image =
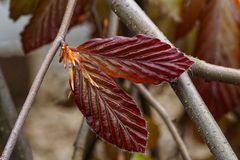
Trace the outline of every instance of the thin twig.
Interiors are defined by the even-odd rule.
[[[111,10],[109,18],[109,22],[108,35],[107,36],[109,37],[116,36],[118,30],[119,22],[117,15],[112,11]]]
[[[209,111],[206,105],[203,101],[189,77],[186,73],[183,73],[175,82],[171,84],[179,98],[184,106],[186,111],[195,123],[199,129],[199,131],[207,144],[211,152],[212,152],[216,159],[221,160],[237,160],[236,156],[216,122]],[[155,25],[136,3],[135,1],[131,0],[126,1],[112,0],[107,0],[111,6],[113,11],[115,12],[131,31],[156,37],[169,44],[173,47],[173,45]]]
[[[92,152],[94,151],[94,148],[98,139],[92,131],[90,131],[89,127],[85,119],[83,118],[81,126],[79,129],[79,131],[76,139],[74,145],[74,150],[72,158],[72,160],[87,160],[92,158],[93,156]]]
[[[83,157],[85,147],[88,133],[88,126],[85,119],[82,116],[82,119],[80,127],[78,132],[77,137],[74,143],[74,149],[73,153],[72,160],[76,160],[84,158]]]
[[[10,94],[10,92],[6,83],[1,67],[0,68],[0,109],[5,117],[8,123],[9,128],[12,129],[17,118],[17,113],[16,108]],[[25,159],[26,160],[32,160],[32,153],[30,148],[26,140],[22,134],[20,133],[17,146],[23,154]]]
[[[216,81],[233,84],[237,85],[240,84],[240,70],[238,69],[229,68],[215,65],[207,63],[201,60],[194,58],[190,58],[195,62],[194,64],[189,71],[190,75],[196,76],[200,78],[202,78],[209,81]]]
[[[77,0],[69,0],[66,9],[62,22],[62,23],[57,36],[54,41],[40,68],[34,80],[26,99],[23,105],[20,113],[13,129],[8,140],[1,157],[0,159],[3,160],[9,160],[10,157],[17,140],[18,137],[26,118],[31,108],[33,102],[39,89],[45,75],[50,65],[50,64],[58,49],[68,30],[71,19]]]
[[[93,0],[91,6],[91,12],[93,19],[97,32],[99,36],[102,36],[103,29],[102,28],[101,20],[97,11],[96,4],[96,0]]]
[[[177,144],[181,153],[183,158],[186,160],[191,160],[190,156],[184,143],[175,126],[172,121],[170,117],[162,105],[157,101],[154,98],[148,90],[141,84],[135,84],[135,86],[141,93],[144,97],[152,106],[158,113],[162,118],[163,120],[166,124],[169,130]]]

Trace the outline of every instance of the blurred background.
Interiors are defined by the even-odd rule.
[[[30,149],[34,160],[78,160],[82,159],[109,160],[151,160],[155,159],[164,160],[175,160],[182,159],[179,150],[168,129],[161,118],[143,98],[139,92],[127,81],[119,80],[120,84],[136,101],[141,108],[147,121],[149,134],[148,149],[145,154],[129,153],[120,150],[97,138],[83,121],[82,115],[69,95],[70,91],[68,80],[68,72],[59,62],[59,54],[57,54],[47,73],[23,129],[24,140]],[[164,34],[183,52],[214,64],[235,68],[239,68],[240,62],[240,0],[135,0],[141,8],[145,11]],[[1,81],[1,102],[5,99],[4,88],[8,87],[13,101],[12,107],[16,107],[16,111],[19,112],[34,78],[49,48],[49,44],[40,46],[26,54],[21,43],[29,43],[21,41],[21,34],[34,13],[33,11],[16,19],[10,17],[10,7],[12,2],[8,0],[0,0],[0,62],[2,73],[1,80],[6,80],[6,85]],[[195,84],[210,110],[222,129],[235,152],[240,157],[240,111],[239,107],[240,101],[240,93],[239,86],[228,85],[215,82],[207,82],[193,78]],[[169,85],[165,83],[157,86],[147,86],[149,90],[168,112],[184,141],[193,160],[208,160],[213,159],[209,150],[199,135],[197,130],[185,112],[182,105]],[[82,3],[84,10],[78,22],[68,32],[66,40],[70,46],[77,46],[92,37],[105,37],[109,24],[110,8],[104,0],[96,0],[95,2],[89,1]],[[4,111],[4,103],[0,102],[0,152],[2,151],[11,129],[9,118]],[[12,160],[29,160],[33,158],[24,156],[24,149],[19,142],[12,156]],[[134,36],[120,21],[117,35]],[[94,5],[97,16],[92,16],[92,5]],[[23,4],[24,0],[18,1]],[[48,34],[49,30],[44,30]]]

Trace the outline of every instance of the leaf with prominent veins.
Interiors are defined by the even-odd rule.
[[[145,150],[147,141],[146,141],[148,133],[147,133],[145,120],[143,118],[140,111],[131,97],[129,97],[126,93],[122,91],[114,81],[97,67],[89,62],[85,62],[81,62],[89,74],[91,78],[98,87],[94,85],[84,76],[82,72],[75,67],[73,67],[74,78],[73,80],[74,84],[74,88],[73,92],[76,104],[85,117],[89,125],[95,133],[99,135],[103,139],[117,146],[122,149],[130,151],[139,152],[144,152]]]
[[[127,79],[136,83],[143,83],[158,84],[164,81],[169,82],[173,80],[178,77],[194,63],[190,60],[175,48],[172,47],[156,38],[149,37],[144,35],[139,35],[130,38],[118,36],[116,37],[103,39],[99,38],[92,39],[77,47],[74,51],[78,51],[82,58],[95,63],[106,73],[112,77],[119,78],[123,78]]]
[[[116,37],[104,39],[98,38],[89,40],[75,49],[69,48],[67,44],[63,45],[60,55],[60,61],[63,61],[64,65],[68,64],[70,71],[70,85],[77,105],[89,124],[93,131],[103,139],[119,147],[128,151],[139,152],[144,152],[146,148],[148,133],[146,129],[146,124],[140,111],[131,97],[128,96],[109,76],[120,78],[125,78],[134,82],[141,83],[149,83],[158,84],[164,81],[168,82],[179,76],[183,72],[190,67],[193,62],[186,57],[176,49],[158,39],[149,37],[142,35],[138,35],[132,38],[122,37]]]

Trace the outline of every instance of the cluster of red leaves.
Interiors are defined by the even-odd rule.
[[[192,55],[197,57],[210,63],[222,66],[237,68],[240,68],[240,15],[239,0],[213,0],[209,1],[203,0],[189,0],[186,4],[183,9],[183,20],[178,29],[177,37],[180,38],[187,34],[196,24],[198,27],[198,31],[194,54]],[[235,107],[240,104],[240,88],[236,86],[221,83],[217,82],[206,82],[202,80],[195,80],[195,83],[202,97],[209,107],[210,110],[217,119]]]
[[[65,44],[62,49],[60,61],[64,61],[65,65],[68,61],[70,70],[70,85],[77,105],[85,117],[91,129],[103,139],[125,150],[139,152],[144,152],[146,147],[147,131],[145,121],[139,109],[133,99],[126,94],[110,77],[119,78],[124,78],[136,83],[140,83],[159,84],[164,81],[169,82],[180,76],[180,75],[194,63],[176,49],[158,39],[149,37],[142,35],[138,35],[131,38],[117,36],[117,37],[103,39],[99,38],[92,39],[82,44],[76,48],[70,48]]]
[[[70,48],[65,44],[62,48],[60,61],[69,65],[70,85],[76,103],[92,130],[103,139],[125,150],[137,152],[144,152],[146,148],[148,133],[146,127],[146,123],[139,109],[133,99],[124,92],[115,82],[111,77],[116,78],[124,78],[135,83],[159,84],[162,82],[169,82],[178,77],[194,63],[176,49],[158,39],[140,35],[130,38],[122,37],[116,37],[104,39],[98,38],[92,39],[81,45],[76,48]],[[66,8],[67,0],[11,0],[10,12],[10,16],[13,20],[17,20],[21,15],[32,14],[31,19],[21,34],[21,38],[24,51],[27,53],[53,41],[57,34]],[[88,17],[90,8],[92,1],[82,0],[78,0],[71,22],[71,26],[80,23]]]

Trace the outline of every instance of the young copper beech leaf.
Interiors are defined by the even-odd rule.
[[[176,78],[194,63],[191,61],[176,49],[165,43],[156,38],[149,37],[144,35],[138,35],[130,38],[118,36],[111,38],[101,39],[103,38],[98,38],[92,39],[82,44],[74,50],[80,53],[83,60],[84,59],[90,61],[96,64],[106,73],[112,77],[117,78],[123,78],[127,79],[136,83],[143,83],[158,84],[164,81],[168,82]]]
[[[99,38],[90,40],[76,48],[69,48],[67,44],[63,45],[60,56],[60,60],[65,64],[69,63],[70,85],[77,105],[84,116],[92,130],[103,139],[119,147],[128,151],[139,152],[144,152],[146,147],[148,133],[146,127],[146,123],[139,109],[133,99],[126,94],[110,77],[119,77],[128,79],[134,82],[149,83],[158,84],[163,81],[170,81],[176,78],[194,63],[177,50],[162,42],[158,39],[149,37],[142,35],[138,35],[132,38],[120,37],[116,37],[103,39]]]

